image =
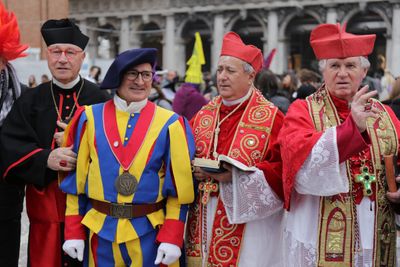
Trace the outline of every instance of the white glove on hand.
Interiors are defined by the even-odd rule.
[[[173,263],[178,260],[181,255],[181,249],[177,246],[173,244],[167,243],[161,243],[158,248],[157,253],[156,259],[154,263],[156,265],[162,263],[166,265],[169,265]]]
[[[77,259],[82,262],[83,260],[83,256],[85,244],[84,240],[77,239],[74,239],[70,240],[66,240],[63,245],[63,250],[72,258]]]

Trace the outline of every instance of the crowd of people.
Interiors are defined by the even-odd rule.
[[[391,89],[384,102],[379,102],[384,90],[371,87],[367,79],[370,66],[368,57],[374,49],[375,35],[353,35],[340,24],[320,24],[311,31],[310,44],[319,63],[320,73],[304,69],[279,76],[264,68],[261,49],[244,42],[234,31],[224,34],[215,78],[209,72],[203,75],[204,83],[198,84],[189,79],[180,79],[175,71],[156,70],[157,48],[130,49],[119,54],[100,80],[101,69],[95,65],[86,79],[79,75],[89,39],[70,19],[48,20],[42,25],[41,33],[46,45],[47,60],[52,79],[29,90],[21,84],[10,61],[23,56],[27,46],[20,43],[17,20],[0,2],[0,172],[0,266],[18,266],[21,220],[24,196],[29,220],[28,267],[81,266],[234,266],[245,267],[396,266],[396,221],[400,212],[400,177],[397,172],[400,136],[400,81],[389,77],[385,68],[378,83]]]

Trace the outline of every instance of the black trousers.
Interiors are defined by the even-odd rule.
[[[1,181],[0,184],[0,266],[14,267],[18,267],[20,245],[21,225],[21,213],[23,205],[24,190],[23,186],[7,184]]]
[[[21,217],[20,215],[16,218],[5,220],[1,220],[0,223],[0,266],[14,267],[18,267],[19,253],[20,245],[21,223]]]

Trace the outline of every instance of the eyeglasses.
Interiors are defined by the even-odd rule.
[[[54,48],[49,48],[48,50],[51,57],[59,59],[64,52],[65,57],[69,60],[71,60],[75,58],[79,53],[84,52],[82,51],[77,50],[70,48],[66,49]]]
[[[150,71],[144,71],[140,72],[135,70],[131,70],[131,71],[126,72],[126,74],[125,74],[128,80],[134,81],[135,80],[141,75],[143,81],[151,81],[153,77],[153,73]]]

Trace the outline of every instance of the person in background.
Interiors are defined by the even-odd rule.
[[[253,84],[256,74],[261,68],[263,60],[261,51],[253,45],[245,45],[237,33],[229,32],[224,36],[217,68],[217,84],[220,95],[203,107],[191,120],[196,146],[196,157],[216,161],[222,155],[228,156],[241,166],[254,167],[252,171],[241,171],[236,167],[228,163],[223,163],[221,172],[211,172],[194,165],[194,175],[198,182],[198,194],[190,209],[186,229],[186,252],[187,266],[238,266],[243,267],[258,266],[281,267],[281,235],[280,226],[283,213],[282,204],[281,161],[279,148],[276,139],[283,122],[283,115],[276,107],[263,97],[261,93]]]
[[[5,119],[17,98],[21,95],[22,87],[17,76],[14,68],[9,61],[26,56],[24,52],[29,46],[20,43],[20,33],[16,17],[13,13],[6,10],[4,4],[0,1],[0,133],[2,132]],[[19,258],[21,226],[21,213],[23,209],[24,185],[15,181],[3,179],[4,166],[2,157],[0,153],[0,266],[17,267]]]
[[[291,102],[284,91],[279,87],[281,87],[280,82],[278,78],[272,71],[268,70],[261,70],[257,75],[255,79],[255,86],[260,89],[264,97],[270,101],[276,106],[277,106],[285,115],[287,111]]]
[[[67,147],[72,146],[78,155],[76,170],[69,173],[61,182],[60,188],[67,193],[67,202],[64,251],[74,258],[84,261],[85,266],[138,266],[149,267],[162,265],[179,266],[184,229],[188,205],[194,198],[194,189],[190,162],[194,152],[194,142],[189,123],[177,114],[157,106],[148,100],[152,86],[157,50],[153,48],[140,48],[126,51],[117,56],[108,71],[101,85],[101,89],[118,88],[114,98],[106,103],[89,106],[76,115],[66,133]]]
[[[178,75],[176,71],[168,70],[163,80],[162,81],[161,88],[165,97],[170,101],[172,102],[174,99],[176,91],[176,87],[179,80],[179,79]]]
[[[50,81],[50,80],[47,74],[43,74],[41,77],[41,83],[46,83]]]
[[[166,98],[163,92],[160,87],[161,82],[162,80],[162,76],[157,74],[157,70],[156,72],[153,79],[152,86],[148,99],[152,102],[159,106],[172,111],[172,102]]]
[[[382,94],[382,90],[380,80],[377,78],[375,78],[372,76],[373,74],[371,70],[370,69],[367,73],[367,74],[363,80],[362,85],[363,86],[368,85],[369,90],[372,91],[377,91],[378,93],[378,95],[373,97],[378,98],[379,94],[383,96]],[[387,99],[387,96],[386,97]]]
[[[204,96],[200,93],[199,88],[200,84],[197,84],[185,82],[179,87],[176,93],[172,104],[173,110],[176,113],[183,116],[189,120],[206,104],[208,103]]]
[[[368,86],[360,87],[370,65],[367,56],[373,51],[376,34],[364,35],[356,35],[346,32],[345,26],[338,24],[320,24],[311,31],[310,42],[319,64],[324,83],[316,92],[305,99],[292,102],[279,135],[283,164],[283,178],[285,201],[285,208],[289,210],[283,224],[284,234],[284,266],[310,267],[315,266],[396,266],[396,241],[395,212],[400,212],[400,191],[388,193],[383,156],[398,155],[399,145],[400,123],[391,109],[373,98],[378,92],[369,90]]]
[[[214,97],[218,95],[218,92],[217,87],[214,80],[215,80],[215,76],[214,79],[210,72],[206,71],[208,72],[204,72],[203,76],[204,82],[204,89],[202,93],[207,101],[211,101]]]
[[[308,96],[315,92],[318,87],[319,89],[320,83],[320,78],[318,74],[308,69],[302,69],[298,72],[298,76],[300,81],[300,85],[298,89],[297,90],[296,98],[294,99],[304,99]]]
[[[47,47],[47,59],[49,69],[53,76],[52,81],[40,85],[33,90],[28,90],[17,99],[4,123],[0,138],[1,145],[0,151],[4,168],[3,178],[11,182],[26,183],[26,200],[27,214],[30,222],[29,239],[28,266],[33,267],[80,266],[79,262],[70,258],[62,252],[63,233],[65,212],[65,194],[59,189],[57,179],[58,171],[69,171],[75,168],[76,156],[71,147],[59,147],[63,139],[63,130],[73,114],[81,105],[103,102],[108,99],[108,95],[102,91],[94,84],[87,81],[78,75],[85,57],[84,51],[89,39],[86,35],[82,34],[78,27],[69,19],[60,20],[48,20],[42,25],[41,32]]]
[[[380,53],[377,57],[377,68],[376,72],[373,74],[373,77],[379,79],[380,83],[381,90],[382,91],[378,92],[379,96],[379,100],[383,101],[386,100],[390,99],[392,90],[392,87],[395,81],[394,77],[391,73],[387,66],[385,57],[381,54]]]
[[[285,91],[285,96],[289,98],[292,101],[296,98],[297,94],[297,89],[299,84],[298,79],[294,70],[290,70],[285,74],[283,75],[282,82],[282,89],[284,93]]]
[[[28,86],[29,88],[33,88],[37,86],[36,79],[34,75],[30,75],[28,79]]]
[[[398,119],[400,119],[400,78],[398,78],[394,80],[392,85],[390,86],[392,87],[390,95],[388,99],[382,102],[388,105],[392,108]]]
[[[97,66],[94,65],[90,67],[89,73],[86,79],[98,85],[101,83],[100,78],[101,72],[101,68]]]

